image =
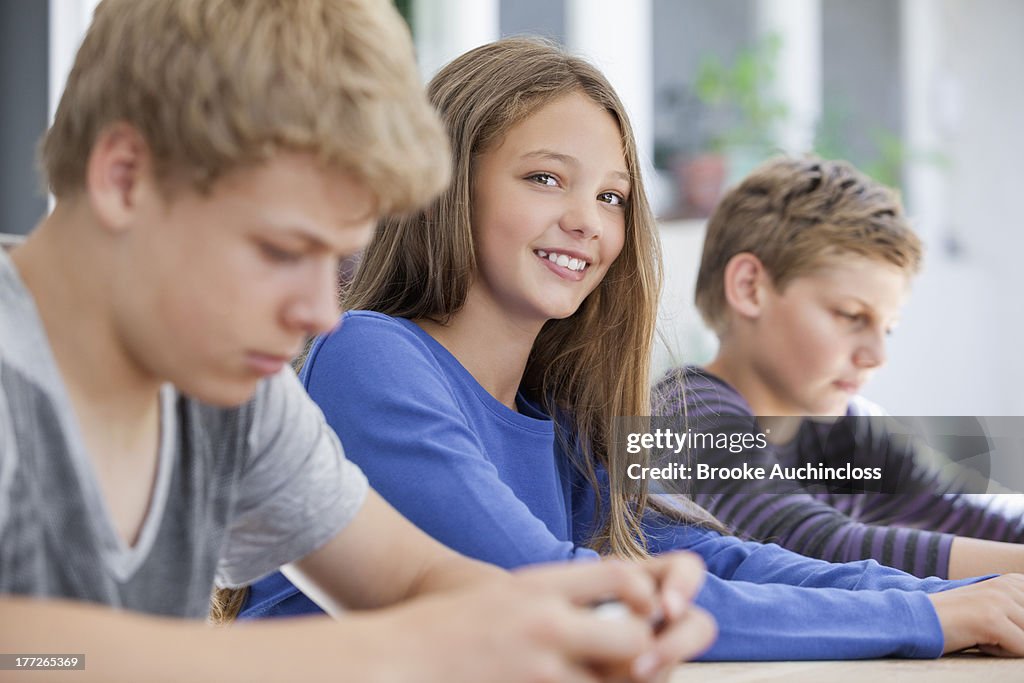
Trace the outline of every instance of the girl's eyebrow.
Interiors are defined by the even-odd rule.
[[[541,149],[526,153],[521,157],[525,159],[537,157],[538,158],[550,159],[561,162],[567,165],[574,166],[579,166],[580,162],[576,157],[546,149]]]
[[[525,159],[532,158],[538,158],[554,160],[573,167],[578,167],[580,164],[579,160],[573,156],[546,149],[540,149],[523,154],[521,158]],[[628,183],[632,182],[631,181],[629,174],[623,171],[613,171],[612,175]]]

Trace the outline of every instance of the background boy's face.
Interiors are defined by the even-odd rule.
[[[375,225],[375,199],[370,190],[347,174],[323,171],[309,155],[281,154],[261,166],[234,171],[217,182],[207,197],[184,189],[165,202],[154,192],[141,192],[133,228],[126,236],[127,244],[118,254],[115,312],[119,341],[144,372],[160,380],[173,382],[181,391],[205,401],[223,405],[239,404],[251,397],[259,379],[278,371],[299,351],[306,336],[328,330],[338,319],[337,276],[338,260],[366,246]]]
[[[755,369],[766,389],[772,393],[779,414],[808,415],[844,415],[849,400],[886,360],[886,337],[897,320],[909,290],[909,277],[902,269],[883,261],[849,254],[834,257],[812,273],[792,279],[780,294],[772,285],[767,287],[762,311],[756,322],[753,341]]]

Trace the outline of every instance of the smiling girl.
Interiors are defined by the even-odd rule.
[[[933,656],[979,642],[981,626],[961,609],[971,599],[1024,611],[1024,594],[1015,578],[1002,578],[942,593],[958,583],[919,579],[869,562],[837,566],[715,533],[710,515],[681,503],[671,512],[654,511],[643,481],[626,477],[627,462],[613,453],[611,433],[616,416],[650,415],[648,376],[660,275],[657,231],[643,188],[633,135],[622,105],[606,80],[594,67],[546,43],[510,38],[475,49],[443,68],[428,88],[452,139],[454,181],[441,198],[423,212],[382,223],[344,300],[349,311],[338,329],[314,343],[303,370],[303,381],[376,489],[423,530],[462,553],[505,567],[553,561],[596,559],[601,553],[634,558],[679,548],[695,550],[708,564],[709,576],[696,601],[717,618],[721,637],[705,656],[714,659],[783,659]],[[246,610],[249,616],[302,613],[317,607],[276,576],[254,587]],[[1020,626],[1004,626],[994,639],[1024,653]],[[669,666],[673,662],[648,660],[641,669]]]

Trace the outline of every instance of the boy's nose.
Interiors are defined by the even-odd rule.
[[[887,359],[886,342],[884,334],[872,334],[870,338],[866,339],[858,348],[854,355],[854,362],[858,367],[869,368],[875,368],[884,365]]]
[[[317,335],[332,329],[337,322],[340,315],[340,310],[337,294],[337,269],[332,267],[328,275],[320,275],[287,305],[285,312],[285,324],[290,328],[301,332],[305,335]]]

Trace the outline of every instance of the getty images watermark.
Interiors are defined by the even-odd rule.
[[[672,493],[789,493],[797,491],[911,493],[913,488],[915,468],[928,467],[967,493],[1011,493],[1024,491],[1024,417],[929,417],[845,416],[837,418],[754,418],[748,415],[718,415],[689,419],[682,417],[630,417],[617,419],[611,444],[627,478],[657,482],[654,491]]]

